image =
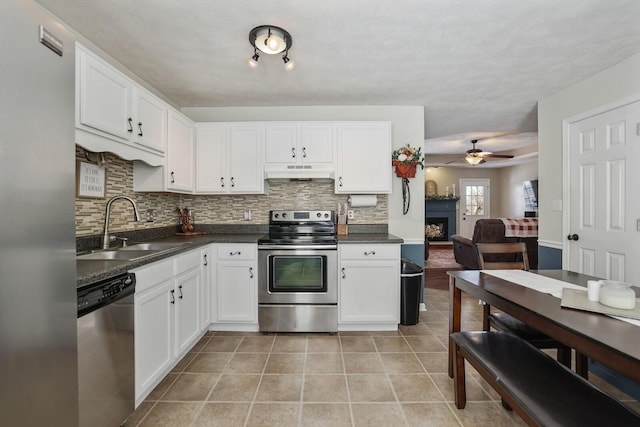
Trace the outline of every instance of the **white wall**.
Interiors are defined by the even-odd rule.
[[[634,95],[640,94],[640,54],[636,54],[628,59],[546,98],[539,101],[538,106],[539,156],[539,206],[540,226],[539,233],[541,244],[550,244],[563,245],[562,211],[552,211],[552,200],[563,200],[562,188],[563,172],[562,121],[600,106]]]
[[[420,106],[297,106],[293,107],[216,107],[184,108],[182,112],[196,122],[268,121],[392,121],[392,148],[396,149],[406,144],[422,148],[424,139],[424,109]],[[389,232],[405,239],[405,243],[421,243],[425,240],[423,234],[424,212],[424,174],[419,168],[416,178],[410,180],[411,204],[407,215],[402,215],[402,191],[400,178],[393,178],[393,192],[389,197]],[[389,152],[389,162],[391,162],[391,152]]]
[[[525,203],[523,181],[537,179],[538,177],[538,160],[529,162],[518,165],[500,169],[500,186],[501,188],[498,200],[498,211],[502,217],[524,217]]]

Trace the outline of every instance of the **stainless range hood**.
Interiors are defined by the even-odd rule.
[[[312,180],[334,180],[335,174],[333,165],[266,165],[264,175],[265,179],[270,180]]]

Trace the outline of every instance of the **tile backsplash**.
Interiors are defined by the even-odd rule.
[[[268,224],[268,210],[279,209],[336,209],[339,203],[343,204],[347,202],[347,195],[334,195],[334,183],[321,181],[289,181],[269,182],[267,195],[185,195],[170,193],[142,193],[133,191],[133,163],[109,153],[105,153],[106,163],[106,199],[80,198],[76,197],[75,210],[76,237],[101,234],[103,232],[106,203],[112,197],[121,193],[135,199],[143,221],[137,224],[133,219],[133,211],[129,202],[118,200],[112,206],[109,228],[113,232],[162,227],[179,224],[179,218],[176,211],[177,207],[193,209],[196,224]],[[388,224],[388,195],[378,195],[377,207],[354,208],[355,218],[349,222],[353,224]],[[76,159],[87,161],[84,148],[76,146]],[[251,221],[244,220],[244,211],[251,211]],[[153,210],[153,222],[147,222],[149,210]],[[94,161],[98,156],[90,152],[90,161]]]

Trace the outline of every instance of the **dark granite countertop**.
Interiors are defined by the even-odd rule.
[[[138,267],[183,253],[211,243],[242,243],[257,244],[258,239],[264,235],[263,228],[230,230],[226,228],[215,230],[209,230],[207,235],[181,236],[174,235],[173,230],[164,230],[160,234],[146,235],[129,235],[131,244],[135,242],[163,242],[190,243],[168,252],[163,252],[133,261],[78,260],[76,264],[77,268],[77,288],[116,276]],[[387,233],[386,228],[361,226],[358,232],[338,237],[339,244],[373,243],[380,244],[399,244],[403,242],[401,238]],[[88,243],[94,248],[96,243],[95,235],[78,244],[78,250],[85,250]]]
[[[382,233],[352,233],[345,235],[338,235],[338,244],[376,243],[374,244],[399,244],[403,243],[403,239],[394,235],[390,234]]]
[[[165,237],[157,239],[145,240],[145,242],[163,242],[190,243],[170,252],[163,252],[133,261],[129,261],[77,260],[76,265],[77,270],[76,274],[77,282],[77,288],[124,273],[138,267],[167,258],[213,243],[251,243],[256,244],[258,239],[265,234],[225,233],[220,234],[212,234],[192,236],[177,236]]]

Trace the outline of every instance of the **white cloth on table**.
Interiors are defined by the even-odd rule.
[[[522,270],[481,270],[481,272],[513,283],[525,287],[535,290],[539,292],[546,293],[560,299],[562,298],[562,289],[567,288],[581,290],[586,290],[585,287],[562,281],[526,271]],[[640,321],[635,319],[631,319],[617,316],[609,316],[638,326],[640,326]]]

